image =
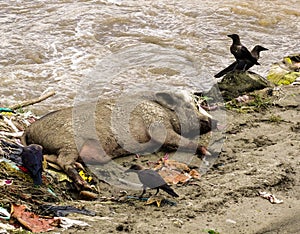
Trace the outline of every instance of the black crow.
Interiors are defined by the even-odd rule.
[[[174,192],[174,191],[165,181],[159,174],[158,172],[151,169],[144,169],[142,166],[138,165],[132,165],[129,169],[125,171],[125,173],[129,172],[133,172],[138,174],[138,177],[140,181],[143,185],[143,191],[141,195],[139,196],[141,197],[145,194],[146,190],[147,187],[151,189],[157,189],[157,191],[155,195],[157,195],[159,191],[160,188],[169,194],[174,197],[179,197],[179,195]]]
[[[253,57],[249,50],[244,46],[241,44],[239,36],[236,34],[230,34],[232,35],[228,35],[228,37],[232,38],[232,45],[230,46],[230,50],[232,54],[233,54],[237,61],[238,62],[241,60],[249,60],[255,64],[257,65],[261,65],[257,62],[257,59]]]
[[[23,165],[29,172],[33,180],[35,186],[36,185],[41,185],[42,183],[42,179],[43,161],[42,146],[35,144],[31,144],[31,145],[23,147],[23,150],[21,154],[22,161]]]
[[[219,78],[228,73],[234,71],[245,71],[251,68],[254,64],[251,60],[247,59],[243,59],[245,60],[239,60],[239,62],[236,61],[218,73],[213,77],[218,78]],[[268,49],[261,46],[260,45],[256,45],[252,50],[251,53],[253,57],[257,60],[259,59],[259,54],[261,51],[268,50]]]

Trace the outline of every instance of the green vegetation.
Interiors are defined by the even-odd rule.
[[[280,123],[282,120],[281,116],[277,115],[271,115],[268,119],[269,122],[276,123]]]
[[[264,97],[260,95],[256,94],[252,94],[247,97],[249,97],[248,100],[244,101],[245,102],[240,102],[236,99],[232,99],[231,101],[225,103],[225,107],[229,110],[233,110],[242,113],[259,112],[268,109],[272,104],[271,99],[267,97]]]

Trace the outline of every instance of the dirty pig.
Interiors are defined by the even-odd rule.
[[[130,154],[139,154],[141,155],[165,149],[168,150],[180,150],[192,152],[202,156],[209,153],[204,146],[198,145],[197,138],[200,134],[204,134],[216,128],[216,121],[211,118],[204,110],[200,111],[196,108],[190,94],[183,92],[156,92],[156,93],[136,95],[113,99],[101,99],[94,103],[88,104],[82,104],[52,112],[44,116],[29,126],[25,131],[22,137],[22,141],[24,145],[34,144],[38,144],[42,146],[45,154],[55,155],[53,161],[61,167],[73,180],[79,190],[89,188],[89,186],[79,175],[75,167],[77,160],[87,163],[105,163],[112,159]]]

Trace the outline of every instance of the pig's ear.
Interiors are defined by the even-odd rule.
[[[156,102],[157,102],[163,106],[169,109],[174,110],[175,110],[176,106],[178,106],[178,100],[173,97],[176,95],[168,92],[159,92],[155,94]]]

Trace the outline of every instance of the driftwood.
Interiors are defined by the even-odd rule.
[[[14,124],[18,122],[25,124],[26,124],[27,127],[29,124],[28,120],[23,116],[23,117],[19,115],[14,115],[11,117],[3,115],[0,124],[0,138],[6,139],[7,140],[10,138],[20,138],[23,134],[23,130],[22,132],[24,126],[18,127]],[[28,100],[11,106],[8,108],[14,110],[16,109],[31,105],[42,101],[54,95],[56,93],[52,91],[46,94],[34,99]]]
[[[9,108],[13,110],[14,110],[24,107],[35,104],[36,103],[38,103],[56,94],[54,93],[56,92],[52,91],[48,93],[47,93],[44,95],[40,96],[40,97],[25,101],[22,102],[11,106]]]
[[[3,115],[3,119],[5,123],[11,127],[14,132],[19,132],[19,130],[15,125],[12,120],[7,118],[4,116]]]
[[[5,136],[10,137],[19,138],[23,135],[23,131],[13,133],[2,131],[0,131],[0,136]]]

